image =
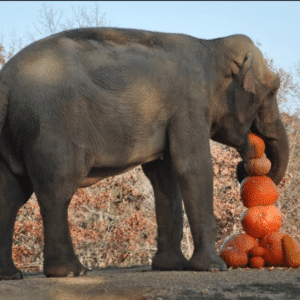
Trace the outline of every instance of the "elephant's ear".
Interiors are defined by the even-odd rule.
[[[249,93],[255,94],[255,86],[253,73],[251,69],[248,69],[243,79],[243,87],[246,92],[251,92]]]
[[[241,88],[236,91],[235,96],[235,102],[236,116],[241,124],[245,123],[249,114],[254,103],[254,99],[256,91],[255,90],[255,83],[254,74],[252,68],[252,57],[246,57],[244,63],[241,68],[241,76],[243,76],[241,81]]]
[[[242,67],[241,66],[242,70],[243,79],[242,85],[245,91],[250,93],[255,94],[255,87],[254,74],[252,69],[253,61],[254,56],[252,54],[248,53],[244,59],[244,61]]]

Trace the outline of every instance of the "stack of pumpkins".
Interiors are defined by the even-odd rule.
[[[282,218],[280,212],[274,205],[279,196],[275,183],[267,175],[271,168],[271,163],[265,154],[265,143],[260,137],[250,132],[249,136],[251,153],[249,164],[245,164],[245,169],[249,176],[242,181],[241,186],[241,199],[247,208],[241,217],[241,224],[246,233],[236,234],[226,239],[220,250],[220,256],[224,260],[228,267],[244,267],[261,268],[265,266],[283,267],[291,267],[296,268],[300,267],[300,246],[295,239],[290,236],[279,231],[282,222]]]

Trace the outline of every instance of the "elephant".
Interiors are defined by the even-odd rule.
[[[210,139],[235,148],[244,163],[250,160],[250,144],[248,135],[250,131],[262,137],[266,144],[266,154],[273,164],[268,176],[278,185],[286,172],[289,156],[287,134],[279,113],[276,95],[280,85],[279,77],[268,68],[262,54],[249,37],[239,34],[208,40],[200,39],[184,34],[173,34],[131,29],[100,27],[67,30],[39,40],[27,46],[9,60],[0,72],[0,279],[23,279],[22,272],[17,269],[12,259],[12,244],[14,225],[19,208],[35,193],[42,214],[44,233],[44,252],[43,272],[48,277],[78,276],[86,274],[87,270],[80,262],[74,251],[68,225],[68,208],[71,198],[78,188],[89,186],[107,177],[120,174],[140,165],[153,186],[157,221],[157,251],[152,261],[152,270],[191,270],[200,271],[219,270],[224,271],[228,268],[215,249],[216,233],[216,223],[213,210],[213,178]],[[187,215],[194,243],[194,252],[189,260],[182,254],[181,243],[183,232],[183,204]],[[240,181],[247,176],[242,163],[237,166],[237,174]]]

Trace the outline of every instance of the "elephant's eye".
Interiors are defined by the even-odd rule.
[[[268,96],[271,98],[272,97],[275,95],[275,91],[270,91],[272,92],[269,92]]]

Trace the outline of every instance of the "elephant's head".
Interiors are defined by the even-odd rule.
[[[211,138],[216,141],[236,148],[240,154],[241,158],[246,162],[250,159],[250,154],[248,133],[251,131],[262,137],[266,144],[266,155],[271,160],[272,166],[269,175],[277,185],[281,180],[287,168],[289,153],[289,148],[287,134],[281,119],[278,107],[276,95],[280,85],[280,81],[278,75],[269,70],[260,51],[247,36],[239,35],[235,35],[226,38],[213,40],[216,60],[215,67],[218,77],[218,83],[212,106],[213,116],[211,134]],[[248,175],[245,172],[243,163],[239,163],[237,169],[238,180],[240,181]]]

